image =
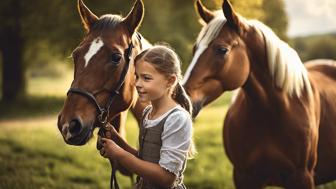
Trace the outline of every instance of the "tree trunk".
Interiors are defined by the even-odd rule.
[[[6,24],[3,25],[0,31],[0,49],[2,53],[2,61],[3,65],[2,74],[2,101],[7,102],[16,101],[19,97],[23,97],[25,92],[24,66],[23,65],[23,55],[24,41],[22,36],[21,27],[21,0],[14,0],[10,2],[10,6],[6,7],[5,15],[8,15],[6,20]]]

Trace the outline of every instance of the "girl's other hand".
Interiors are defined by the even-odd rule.
[[[106,138],[102,138],[101,141],[103,146],[100,150],[100,153],[103,157],[111,159],[117,159],[121,156],[124,151],[122,148],[118,146],[115,142],[111,140]]]

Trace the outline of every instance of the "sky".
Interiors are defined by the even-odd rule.
[[[284,0],[287,13],[289,20],[288,34],[290,37],[299,36],[304,36],[312,34],[317,34],[333,32],[336,33],[336,0]]]

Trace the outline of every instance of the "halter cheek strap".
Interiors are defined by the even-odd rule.
[[[129,69],[132,56],[133,49],[134,47],[132,41],[131,42],[128,47],[125,51],[124,55],[125,61],[125,66],[124,66],[119,79],[117,83],[115,88],[111,91],[108,102],[107,103],[105,107],[101,107],[93,94],[85,90],[83,90],[79,88],[73,88],[73,87],[68,90],[67,95],[71,93],[75,93],[76,94],[81,95],[89,99],[95,106],[98,114],[97,113],[97,118],[100,124],[99,125],[100,129],[99,131],[99,135],[103,137],[107,135],[105,134],[110,131],[109,124],[107,124],[109,115],[109,111],[114,100],[116,96],[120,94],[120,90],[123,85],[125,81],[125,79]],[[112,165],[115,164],[113,161],[110,161],[111,166],[112,166],[112,170],[110,182],[110,188],[113,189],[119,189],[119,186],[116,177],[116,167]],[[140,42],[140,46],[142,49],[141,40],[141,35],[137,32],[137,37]]]

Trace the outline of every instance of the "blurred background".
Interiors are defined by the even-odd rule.
[[[75,0],[1,0],[0,7],[0,189],[19,188],[23,189],[34,188],[108,188],[110,172],[109,162],[100,157],[95,148],[95,139],[83,147],[75,147],[66,145],[57,129],[57,113],[61,109],[65,96],[73,77],[73,65],[70,53],[84,37],[84,31],[77,10]],[[231,0],[236,11],[248,18],[258,19],[270,26],[280,37],[296,49],[303,61],[318,58],[329,58],[336,59],[336,0]],[[232,176],[232,167],[225,154],[222,143],[222,125],[231,94],[227,93],[202,111],[195,123],[195,139],[199,154],[195,159],[188,162],[185,178],[185,182],[188,188],[233,189]],[[192,56],[192,47],[201,28],[199,18],[194,9],[194,0],[144,0],[145,8],[145,17],[139,32],[152,43],[167,42],[177,51],[183,62],[183,71],[187,68]],[[97,15],[110,14],[120,14],[126,16],[134,2],[130,0],[85,0],[86,5]],[[129,114],[127,124],[127,137],[131,144],[136,146],[138,130],[134,119]],[[202,0],[208,8],[213,10],[221,8],[222,0]],[[122,188],[130,188],[130,180],[118,174]],[[318,188],[336,188],[335,182]]]

